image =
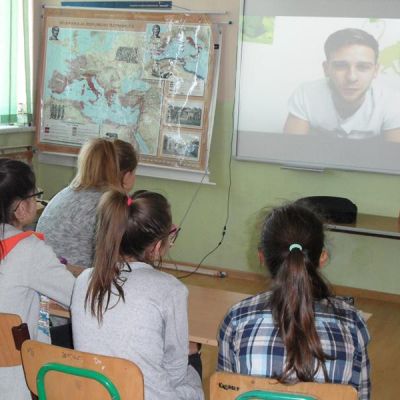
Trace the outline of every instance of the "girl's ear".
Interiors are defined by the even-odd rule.
[[[329,254],[327,250],[325,249],[323,249],[321,255],[320,254],[319,267],[321,268],[325,267],[325,266],[329,260]]]
[[[134,185],[136,178],[136,171],[135,170],[124,173],[122,180],[122,185],[124,190],[129,193],[132,189]]]
[[[154,247],[154,252],[157,254],[159,254],[162,247],[162,240],[159,240]]]
[[[18,222],[22,220],[26,214],[26,209],[25,202],[21,200],[17,207],[15,211],[14,210],[14,215],[16,219]]]
[[[25,226],[31,224],[35,218],[36,212],[36,201],[33,205],[29,198],[25,200],[21,200],[18,205],[17,203],[17,208],[14,212],[14,222],[12,223],[16,228],[21,229]]]
[[[162,240],[160,240],[156,242],[156,243],[151,249],[149,254],[152,261],[156,260],[160,255],[162,250],[162,246],[163,246]]]

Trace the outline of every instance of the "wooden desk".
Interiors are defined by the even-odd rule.
[[[191,285],[187,285],[189,292],[189,332],[190,340],[196,342],[213,346],[217,346],[217,336],[220,323],[231,306],[252,295],[246,294]]]
[[[234,304],[252,295],[223,290],[197,286],[187,285],[189,292],[188,310],[189,326],[189,339],[192,341],[213,346],[217,346],[217,336],[219,325],[229,308]],[[68,310],[52,302],[50,304],[50,314],[67,318],[71,315]]]
[[[394,239],[400,240],[400,224],[398,218],[364,214],[357,214],[357,221],[353,224],[347,224],[329,223],[325,224],[326,228],[332,231],[353,234]]]
[[[217,346],[217,336],[220,324],[229,308],[233,305],[246,298],[252,295],[211,288],[192,285],[186,285],[189,290],[188,312],[189,326],[189,337],[190,341],[204,344],[212,346]],[[71,317],[69,311],[60,306],[52,302],[50,304],[50,314],[67,318]],[[369,313],[362,312],[363,316],[366,321],[373,315]]]

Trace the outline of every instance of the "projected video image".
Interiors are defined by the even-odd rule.
[[[242,54],[242,60],[246,60],[242,67],[248,71],[240,76],[249,76],[250,69],[253,79],[241,83],[241,97],[239,130],[257,132],[328,135],[340,138],[359,140],[383,137],[391,141],[400,142],[400,19],[317,17],[278,17],[248,17],[244,19]]]

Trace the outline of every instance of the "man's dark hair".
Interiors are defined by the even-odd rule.
[[[347,28],[335,32],[330,35],[325,42],[324,49],[327,60],[331,54],[335,51],[343,47],[353,45],[361,45],[366,46],[370,48],[374,51],[375,55],[375,61],[377,61],[379,54],[379,45],[376,39],[370,34],[365,31],[360,29],[351,28]]]

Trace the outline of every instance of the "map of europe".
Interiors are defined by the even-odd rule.
[[[204,96],[204,86],[209,74],[210,40],[210,27],[201,25],[173,26],[161,23],[154,29],[155,23],[146,24],[146,31],[132,31],[100,30],[58,26],[56,37],[52,36],[52,27],[48,28],[45,69],[43,82],[41,136],[41,141],[79,146],[90,137],[106,137],[117,138],[136,143],[141,154],[156,156],[160,148],[166,98],[177,96]]]

